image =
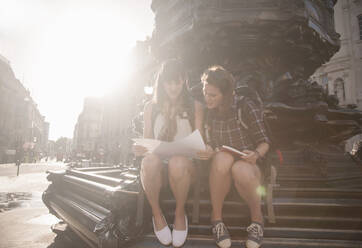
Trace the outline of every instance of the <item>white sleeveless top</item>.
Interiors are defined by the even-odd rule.
[[[174,137],[174,140],[182,139],[192,133],[192,128],[190,124],[190,122],[188,118],[179,118],[181,117],[177,115],[176,117],[177,127],[177,131]],[[158,137],[159,134],[163,126],[165,121],[164,116],[160,113],[159,113],[156,118],[154,123],[154,127],[153,129],[155,138]]]

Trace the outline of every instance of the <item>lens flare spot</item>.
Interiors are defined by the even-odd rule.
[[[265,187],[261,186],[258,186],[256,190],[257,194],[260,196],[265,196],[266,194],[266,192]]]

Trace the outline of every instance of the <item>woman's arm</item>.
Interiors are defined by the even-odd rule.
[[[144,117],[143,115],[144,123],[143,134],[143,138],[147,138],[151,139],[153,138],[152,121],[152,104],[153,103],[149,102],[145,105],[144,112]]]
[[[245,108],[243,113],[245,113],[246,119],[249,123],[248,122],[249,127],[248,131],[251,136],[256,144],[258,144],[254,151],[245,150],[244,152],[248,154],[248,155],[242,158],[255,165],[258,158],[265,156],[269,149],[270,145],[270,140],[268,136],[267,138],[267,133],[265,127],[264,121],[262,115],[262,111],[251,101],[246,101],[244,108]]]
[[[204,137],[204,128],[203,124],[204,120],[204,108],[200,102],[199,101],[195,101],[195,125],[195,130],[198,129],[203,137]],[[197,153],[198,159],[204,160],[208,160],[209,159],[213,156],[214,152],[214,150],[210,147],[212,146],[207,145],[205,150],[200,151]]]
[[[270,144],[271,143],[269,138],[267,135],[266,129],[263,118],[261,109],[255,105],[257,104],[250,100],[246,100],[244,107],[243,112],[242,112],[245,117],[245,121],[247,121],[248,129],[247,131],[255,144],[259,144],[266,143]],[[263,152],[262,149],[261,152]]]
[[[194,117],[195,131],[197,128],[200,132],[203,137],[204,130],[203,125],[204,114],[204,110],[203,107],[201,103],[197,101],[194,101],[195,116]]]

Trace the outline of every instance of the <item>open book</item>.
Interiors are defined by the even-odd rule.
[[[180,155],[185,156],[191,158],[195,158],[198,151],[207,149],[205,145],[199,130],[195,130],[195,131],[186,137],[172,142],[168,142],[152,139],[133,139],[136,145],[143,146],[147,148],[148,152],[153,153],[160,156],[160,158],[165,159],[169,158],[176,155]]]
[[[247,154],[240,151],[234,148],[229,146],[224,145],[219,149],[222,151],[228,152],[232,154],[232,155],[241,156],[247,156]]]

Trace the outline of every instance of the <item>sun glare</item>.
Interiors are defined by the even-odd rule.
[[[61,135],[72,136],[74,125],[83,105],[83,99],[88,96],[94,96],[99,97],[116,90],[122,90],[132,69],[128,58],[137,40],[143,40],[152,32],[152,14],[148,2],[118,1],[109,0],[101,1],[91,1],[76,0],[69,2],[39,0],[35,2],[20,1],[18,2],[7,0],[7,11],[0,10],[0,28],[6,31],[9,37],[0,44],[2,50],[6,51],[3,55],[11,61],[17,77],[30,91],[32,96],[39,106],[40,111],[51,124],[50,129],[50,139]],[[72,111],[65,111],[65,109],[72,109]],[[53,132],[56,128],[58,132]]]
[[[63,87],[69,91],[76,91],[78,96],[101,96],[116,87],[127,76],[125,68],[127,64],[125,59],[134,42],[134,41],[122,36],[123,32],[129,34],[133,31],[124,23],[122,33],[119,29],[119,22],[122,21],[118,16],[114,16],[94,10],[89,10],[81,15],[83,19],[78,18],[79,12],[69,12],[57,21],[54,28],[50,29],[45,35],[40,53],[38,53],[39,62],[43,71],[48,75],[49,79],[58,81]],[[57,44],[56,49],[53,44]]]

